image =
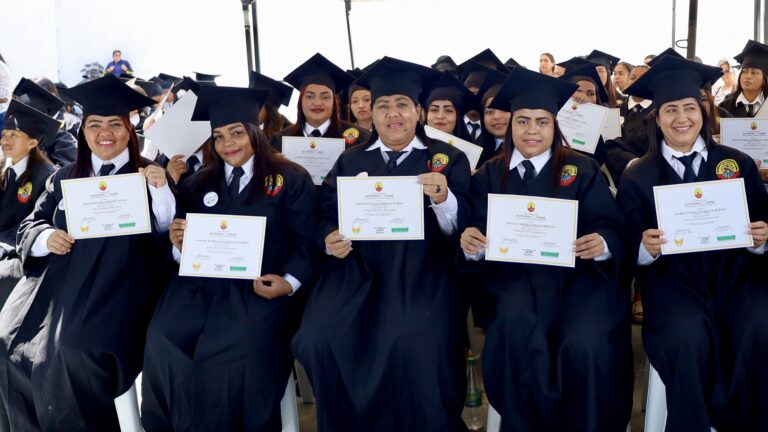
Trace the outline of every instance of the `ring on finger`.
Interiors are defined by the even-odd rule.
[[[441,187],[442,186],[438,185],[436,187],[436,193],[440,193],[441,191]]]

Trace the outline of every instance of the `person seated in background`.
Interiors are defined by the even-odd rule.
[[[119,77],[124,74],[131,75],[134,73],[133,69],[128,61],[122,59],[122,54],[120,50],[117,49],[113,51],[113,60],[106,65],[105,74],[110,73],[115,76]]]

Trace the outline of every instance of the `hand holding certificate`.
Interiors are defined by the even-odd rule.
[[[131,174],[62,180],[61,184],[68,232],[75,239],[108,237],[147,233],[151,232],[150,214],[147,189],[145,177],[138,173]]]
[[[568,267],[575,267],[574,243],[577,231],[578,201],[529,196],[498,194],[488,194],[487,242],[486,260],[550,265]]]
[[[570,147],[577,150],[591,154],[594,154],[597,145],[603,129],[604,122],[609,110],[608,108],[589,103],[583,104],[579,104],[571,98],[558,113],[557,118],[559,125],[566,140]]]
[[[345,149],[345,141],[341,138],[293,137],[282,137],[282,153],[288,159],[302,166],[308,171],[312,178],[315,185],[320,185],[331,170],[337,159]]]
[[[693,183],[688,183],[654,187],[658,227],[663,231],[667,242],[661,246],[661,251],[664,255],[701,251],[729,249],[753,246],[753,238],[748,234],[749,216],[743,178],[728,180],[721,180]]]
[[[424,195],[417,177],[337,177],[339,232],[348,240],[424,240]]]
[[[189,213],[187,217],[187,226],[184,233],[183,245],[179,271],[179,275],[184,276],[237,279],[255,279],[261,276],[261,268],[267,217],[203,214]]]

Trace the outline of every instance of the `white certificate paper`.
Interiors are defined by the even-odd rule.
[[[282,138],[282,153],[288,159],[302,166],[309,172],[315,185],[320,185],[331,170],[337,159],[345,149],[345,140],[340,138],[294,137],[286,136]]]
[[[61,183],[68,233],[76,239],[96,238],[151,233],[151,223],[146,180],[140,173],[129,174],[62,180]]]
[[[255,279],[261,276],[261,270],[267,217],[189,213],[186,218],[187,224],[184,234],[179,275],[184,276],[237,279]]]
[[[660,186],[654,186],[654,192],[658,226],[668,243],[662,245],[662,254],[666,255],[691,252],[749,247],[753,246],[753,238],[748,234],[749,214],[743,179],[721,180]]]
[[[192,115],[198,98],[193,91],[189,91],[181,98],[145,132],[145,136],[169,159],[177,155],[183,155],[185,159],[196,152],[199,147],[211,136],[210,121],[191,121]]]
[[[574,241],[576,240],[578,216],[578,201],[522,195],[488,194],[487,240],[486,260],[549,265],[567,267],[575,267]]]
[[[435,128],[425,125],[424,127],[428,137],[442,141],[454,146],[466,154],[469,160],[470,170],[476,170],[483,151],[482,147],[459,138]]]
[[[609,140],[614,139],[621,138],[622,134],[621,127],[621,123],[620,108],[612,108],[607,111],[604,123],[602,132],[601,134],[604,140]]]
[[[756,160],[761,160],[763,168],[768,164],[768,119],[742,118],[721,118],[721,125],[720,143],[739,150]]]
[[[424,240],[424,198],[422,185],[418,183],[417,177],[394,177],[337,177],[337,184],[339,224],[339,232],[348,240]]]
[[[593,155],[602,132],[606,116],[609,110],[608,108],[589,103],[584,104],[580,104],[570,98],[569,100],[558,113],[557,118],[560,128],[564,135],[567,142],[571,148]]]

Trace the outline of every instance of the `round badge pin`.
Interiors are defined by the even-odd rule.
[[[59,201],[58,205],[58,209],[62,211],[66,210],[65,209],[65,204],[63,199]]]
[[[217,203],[219,199],[218,194],[215,192],[209,192],[204,196],[203,200],[204,204],[208,207],[212,207],[217,204]]]

